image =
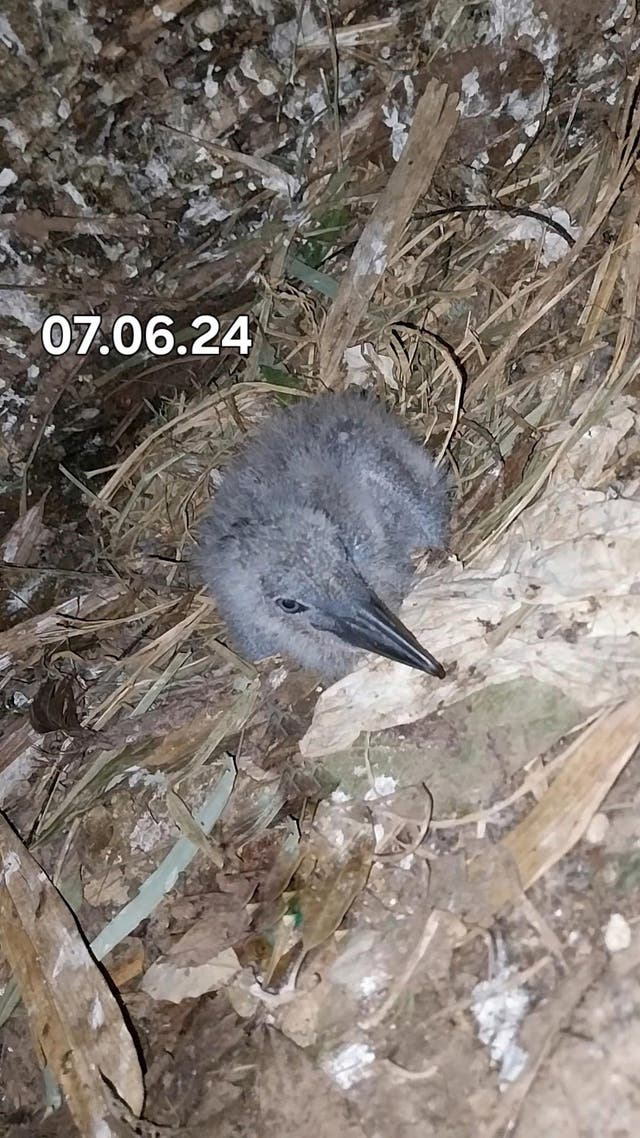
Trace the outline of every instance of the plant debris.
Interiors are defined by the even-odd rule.
[[[26,6],[6,0],[0,23],[0,343],[0,609],[0,833],[1,1132],[27,1138],[143,1133],[405,1138],[420,1133],[479,1138],[637,1129],[638,1002],[630,986],[639,958],[639,517],[640,21],[632,5],[555,7],[545,0],[477,5],[422,0],[390,10],[374,0],[160,0]],[[448,474],[456,519],[447,557],[423,557],[402,618],[448,668],[442,683],[382,660],[370,661],[325,691],[278,659],[252,664],[237,657],[199,577],[195,555],[199,522],[230,458],[272,410],[327,388],[355,387],[400,413]]]

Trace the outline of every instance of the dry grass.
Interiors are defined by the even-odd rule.
[[[552,153],[544,133],[529,151],[514,183],[500,188],[494,200],[517,211],[516,201],[534,193],[540,210],[554,201],[560,187],[580,232],[577,240],[557,263],[543,267],[535,241],[516,247],[505,283],[505,260],[481,213],[437,218],[427,225],[409,216],[386,250],[386,268],[374,275],[372,299],[354,322],[337,316],[371,252],[363,252],[362,237],[346,266],[325,327],[321,328],[323,300],[309,286],[298,290],[278,279],[279,268],[266,273],[262,337],[275,351],[282,376],[293,375],[292,383],[232,381],[215,394],[167,404],[163,421],[148,432],[97,493],[92,505],[106,514],[112,553],[133,555],[141,544],[159,541],[180,560],[190,555],[197,518],[208,498],[211,474],[222,466],[246,430],[255,426],[279,397],[293,398],[337,380],[333,372],[349,342],[367,340],[395,363],[392,383],[379,372],[374,386],[451,465],[461,497],[462,552],[478,549],[507,527],[540,492],[562,453],[545,446],[546,435],[565,415],[578,389],[589,388],[593,396],[563,450],[599,415],[609,399],[633,381],[637,370],[638,218],[640,199],[635,187],[634,165],[639,126],[635,80],[620,114],[618,134],[562,164],[562,153]],[[332,360],[330,377],[322,365],[324,342]],[[416,132],[427,130],[418,118]],[[333,259],[333,277],[341,262]]]
[[[561,131],[542,131],[518,167],[517,179],[496,188],[489,212],[422,208],[420,216],[411,215],[426,174],[404,193],[404,210],[394,215],[393,179],[359,199],[362,176],[356,168],[315,184],[308,204],[290,225],[282,221],[256,306],[259,329],[256,347],[244,374],[220,381],[215,392],[166,400],[159,418],[144,429],[137,446],[110,470],[87,470],[81,489],[119,580],[66,600],[64,607],[17,625],[1,637],[4,665],[17,667],[79,637],[100,657],[100,640],[120,627],[139,624],[145,633],[110,666],[103,667],[85,708],[84,726],[98,732],[122,713],[138,719],[206,669],[212,647],[226,667],[242,675],[248,669],[216,639],[216,617],[194,578],[191,591],[183,583],[182,568],[192,557],[198,522],[221,468],[242,439],[279,400],[304,397],[326,383],[337,384],[342,353],[353,339],[367,341],[394,365],[389,376],[374,368],[372,381],[378,395],[400,411],[451,469],[459,500],[456,551],[466,558],[490,545],[540,492],[571,441],[599,417],[608,400],[634,380],[637,368],[638,212],[634,167],[639,120],[634,79],[619,115],[617,134],[565,159]],[[503,207],[511,218],[533,198],[539,217],[561,191],[579,235],[557,262],[543,266],[539,242],[501,247],[486,220]],[[318,276],[298,256],[294,263],[302,279],[296,286],[285,272],[295,241],[317,231],[317,219],[348,205],[352,217],[364,216],[372,200],[375,208],[351,255],[340,252],[340,227],[327,245],[326,268]],[[404,155],[423,152],[429,139],[436,159],[455,122],[450,104],[441,140],[434,143],[431,123],[434,98],[444,107],[445,92],[435,87],[425,92],[425,113],[415,117]],[[585,410],[561,445],[546,445],[553,426],[563,419],[579,388],[591,391]],[[375,257],[382,215],[395,219],[386,231],[384,256]],[[95,619],[94,612],[115,604],[117,612]],[[270,366],[273,380],[255,378]],[[367,263],[367,288],[359,290]]]
[[[343,129],[334,173],[317,178],[299,210],[278,209],[269,235],[248,254],[261,273],[252,315],[258,329],[254,352],[243,371],[217,376],[216,388],[171,395],[141,430],[137,444],[111,468],[87,469],[82,480],[62,469],[80,492],[113,577],[70,591],[62,604],[17,624],[0,636],[0,664],[5,674],[28,667],[44,678],[58,668],[83,675],[78,711],[92,765],[82,772],[71,760],[66,780],[40,774],[30,824],[42,843],[60,833],[61,825],[88,812],[135,763],[171,772],[171,794],[192,776],[194,756],[214,738],[217,751],[255,724],[254,670],[227,648],[215,614],[190,566],[202,513],[227,459],[276,404],[347,382],[342,356],[351,343],[367,342],[393,366],[388,373],[373,365],[370,381],[378,396],[397,409],[450,469],[459,500],[454,549],[466,561],[488,548],[542,492],[559,461],[588,425],[597,424],[612,396],[634,383],[640,361],[636,311],[640,274],[639,199],[635,167],[640,121],[634,78],[615,133],[572,154],[552,116],[528,149],[510,183],[496,176],[484,210],[465,211],[432,198],[415,210],[455,125],[454,103],[438,85],[428,89],[395,174],[349,164],[350,133]],[[492,220],[544,214],[560,197],[579,233],[559,259],[546,265],[542,239],[503,245]],[[554,442],[553,428],[565,418],[579,391],[588,393],[582,412],[562,442]],[[219,157],[273,177],[276,165],[217,147]],[[438,921],[430,916],[400,989],[426,953]],[[176,707],[188,697],[191,722],[153,718],[159,710]],[[428,147],[429,160],[414,183],[407,187],[405,167]],[[311,241],[325,243],[321,264],[305,262]],[[36,449],[47,421],[48,409],[34,435]],[[60,747],[58,763],[64,769],[69,740]],[[398,996],[393,989],[375,1023]],[[124,723],[120,737],[101,734]],[[433,131],[435,104],[442,131]],[[5,741],[8,763],[16,755]]]

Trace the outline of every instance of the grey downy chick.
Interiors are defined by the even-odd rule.
[[[421,549],[444,547],[449,513],[446,482],[428,454],[397,417],[386,412],[382,405],[356,395],[324,394],[276,413],[229,465],[201,530],[201,570],[237,649],[252,661],[279,653],[331,680],[353,669],[368,650],[442,678],[444,670],[394,615],[412,580],[411,554]]]

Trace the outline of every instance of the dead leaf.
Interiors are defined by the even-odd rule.
[[[176,941],[168,953],[158,959],[147,971],[140,986],[153,998],[177,1003],[187,998],[196,998],[205,992],[216,990],[228,984],[240,970],[241,966],[233,946],[242,938],[249,926],[250,916],[246,906],[223,894],[211,896],[208,915],[196,921],[188,931]]]
[[[485,688],[523,678],[554,686],[580,706],[592,712],[633,694],[640,680],[640,593],[637,588],[637,567],[640,562],[640,499],[611,496],[583,485],[582,474],[595,479],[594,465],[588,461],[590,439],[577,440],[573,467],[560,466],[555,483],[467,567],[454,561],[420,581],[403,605],[402,618],[418,638],[449,669],[445,682],[437,682],[412,669],[377,658],[329,688],[318,700],[312,724],[300,745],[303,755],[317,757],[348,748],[363,731],[373,732],[413,722]],[[598,451],[600,463],[606,463],[633,421],[638,429],[638,415],[630,416],[628,396],[612,404],[608,429],[602,428]]]
[[[149,968],[141,983],[141,988],[154,999],[169,1001],[176,1004],[185,999],[198,997],[206,992],[215,991],[229,983],[241,971],[241,965],[233,948],[227,948],[212,958],[197,965],[180,965],[177,960],[157,961]]]
[[[331,1001],[338,1002],[344,1007],[344,1002],[340,993],[329,983],[321,981],[308,990],[297,985],[294,999],[284,999],[280,1005],[271,1009],[274,1026],[292,1042],[303,1048],[311,1047],[317,1043],[323,1026],[327,1021],[327,1012],[331,1007]]]
[[[261,883],[259,889],[259,898],[262,905],[275,900],[282,895],[299,867],[305,852],[300,842],[298,834],[295,830],[288,834],[282,846],[279,850],[265,878]]]
[[[184,801],[173,790],[168,790],[166,794],[166,801],[169,813],[183,835],[196,845],[209,861],[219,869],[224,865],[224,857],[215,847],[210,837],[204,831],[202,827],[196,820]]]
[[[348,848],[338,861],[332,859],[318,865],[316,873],[299,897],[298,905],[301,916],[302,941],[306,952],[327,940],[341,924],[353,902],[366,886],[374,854],[373,834],[369,830],[360,835]]]
[[[85,901],[93,907],[97,907],[111,905],[119,908],[128,902],[131,888],[126,870],[122,865],[108,865],[99,877],[89,877],[87,881],[83,883],[83,896]]]
[[[640,696],[635,696],[592,724],[568,749],[566,761],[555,780],[526,817],[500,843],[516,863],[522,887],[526,890],[564,856],[584,834],[593,816],[640,743]]]
[[[283,982],[288,968],[291,963],[296,948],[300,940],[300,931],[295,914],[285,909],[266,941],[269,951],[262,970],[262,984],[265,989],[269,989],[274,983]],[[287,902],[285,897],[282,902]]]
[[[592,723],[567,749],[559,774],[523,820],[497,844],[490,846],[470,862],[465,881],[449,889],[449,901],[454,897],[457,910],[475,923],[489,925],[504,905],[520,903],[523,893],[573,848],[583,835],[608,792],[640,744],[640,696],[636,696]],[[439,903],[444,899],[441,877],[448,861],[445,857],[435,864],[432,886],[439,891]],[[562,756],[558,756],[553,763],[559,763]]]
[[[0,917],[1,943],[26,1007],[35,1044],[63,1090],[71,1114],[83,1138],[94,1135],[109,1138],[117,1133],[117,1112],[109,1084],[137,1117],[143,1105],[143,1080],[137,1053],[119,1006],[80,933],[73,915],[56,889],[6,821],[0,815],[0,858],[3,868],[0,887]]]
[[[291,861],[284,855],[279,863],[279,875],[268,879],[269,887],[277,889],[276,895],[260,902],[253,914],[252,926],[256,934],[251,944],[253,959],[266,987],[280,983],[290,965],[295,948],[302,940],[302,956],[327,941],[339,927],[353,902],[366,886],[374,854],[374,840],[371,824],[354,821],[349,832],[349,817],[341,819],[341,845],[333,846],[325,833],[318,829],[306,843],[290,847]],[[280,888],[286,876],[288,891],[283,893]],[[298,951],[297,968],[302,959]]]
[[[145,740],[131,747],[128,762],[151,769],[160,768],[166,770],[181,768],[195,755],[199,748],[206,743],[214,748],[214,736],[220,742],[244,726],[251,714],[258,696],[258,686],[254,682],[233,699],[229,700],[227,706],[219,706],[215,709],[206,707],[197,715],[175,729],[168,731],[163,739],[155,738]]]
[[[237,816],[224,832],[224,842],[238,849],[263,834],[281,811],[287,800],[287,781],[285,777],[278,777],[265,784],[256,787],[244,809],[239,809]]]
[[[0,560],[9,565],[20,567],[28,567],[34,565],[37,553],[48,532],[43,523],[44,506],[48,494],[48,490],[36,504],[32,506],[21,516],[14,523],[0,546]]]
[[[39,687],[33,699],[30,709],[30,719],[33,726],[41,734],[51,731],[63,731],[69,736],[81,731],[76,705],[74,682],[69,676],[48,678]]]

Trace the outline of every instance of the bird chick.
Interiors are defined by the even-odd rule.
[[[201,569],[238,651],[253,661],[279,653],[330,680],[352,671],[367,650],[441,677],[445,671],[395,615],[414,575],[410,556],[420,549],[444,547],[449,513],[446,482],[427,453],[397,416],[388,413],[382,405],[356,395],[323,394],[276,413],[228,466],[201,532]]]

